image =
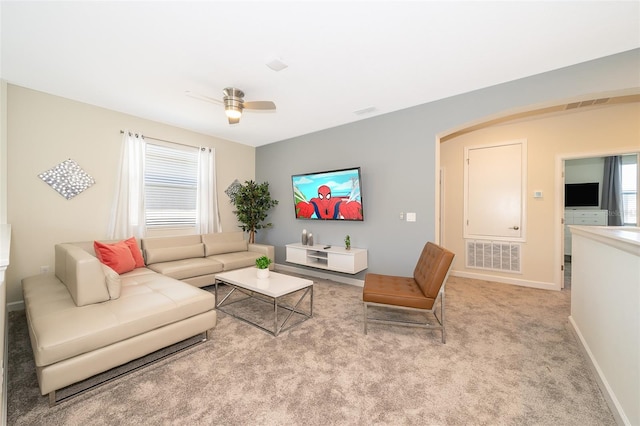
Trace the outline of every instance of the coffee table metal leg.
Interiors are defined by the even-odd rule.
[[[216,308],[220,308],[227,299],[235,292],[237,288],[234,286],[230,286],[232,287],[231,289],[225,296],[222,300],[218,301],[218,281],[216,281],[215,288],[215,290]]]
[[[281,331],[286,330],[305,321],[313,316],[313,286],[311,286],[306,288],[304,292],[298,300],[294,306],[282,305],[283,308],[289,311],[289,313],[282,323],[278,331],[278,333]],[[300,304],[301,304],[308,294],[310,294],[310,309],[308,314],[297,309]],[[285,328],[285,326],[294,313],[304,316],[305,318]],[[277,319],[276,321],[276,328],[277,326]]]
[[[278,324],[278,302],[277,298],[273,298],[274,304],[274,336],[278,336],[280,329],[279,331]]]

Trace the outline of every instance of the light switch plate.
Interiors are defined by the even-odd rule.
[[[406,221],[409,222],[416,222],[416,213],[414,212],[407,212],[406,215]]]

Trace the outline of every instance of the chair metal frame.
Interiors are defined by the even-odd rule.
[[[378,323],[411,327],[415,327],[429,329],[441,330],[442,334],[442,343],[446,343],[445,324],[445,307],[444,300],[445,302],[444,284],[437,296],[440,301],[440,317],[437,316],[436,309],[438,300],[435,301],[433,307],[430,309],[424,309],[377,303],[373,302],[364,302],[364,334],[367,335],[367,323]],[[439,325],[432,324],[425,322],[410,321],[395,319],[373,318],[368,316],[368,312],[367,308],[371,306],[393,309],[408,311],[419,312],[427,314],[432,313],[438,324]]]

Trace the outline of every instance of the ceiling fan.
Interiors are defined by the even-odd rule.
[[[190,91],[186,91],[187,96],[217,104],[223,105],[225,109],[225,113],[228,119],[229,124],[235,124],[239,123],[243,110],[275,110],[276,108],[275,103],[271,101],[254,101],[244,102],[244,92],[238,88],[228,87],[223,90],[223,96],[222,100],[217,99],[203,95],[194,93]]]

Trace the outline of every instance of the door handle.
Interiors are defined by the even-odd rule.
[[[519,226],[516,225],[516,226],[511,227],[508,229],[519,230]]]

